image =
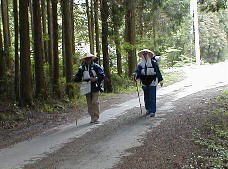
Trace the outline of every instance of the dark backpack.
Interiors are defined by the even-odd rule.
[[[155,75],[142,75],[141,74],[140,79],[143,85],[149,86],[152,82],[154,79],[155,81],[157,76]],[[155,64],[156,64],[153,60],[153,58],[151,62],[152,64],[152,68],[154,68],[155,73],[156,71],[156,69],[155,66],[156,68]],[[147,69],[147,67],[145,64],[145,69]],[[148,70],[144,71],[147,72],[147,71]]]

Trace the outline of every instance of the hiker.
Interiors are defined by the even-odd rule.
[[[93,55],[94,54],[88,53],[84,56],[80,58],[81,62],[82,62],[76,75],[75,76],[74,81],[77,82],[91,82],[91,88],[90,92],[86,94],[87,103],[88,109],[88,113],[90,114],[91,118],[91,124],[97,124],[100,122],[98,121],[100,112],[98,96],[99,96],[99,91],[102,91],[101,87],[101,83],[103,80],[105,75],[103,70],[100,65],[94,62],[93,60],[97,58]]]
[[[163,84],[162,80],[163,80],[161,73],[159,69],[158,60],[159,58],[155,56],[155,54],[151,51],[147,49],[142,49],[144,50],[139,51],[137,55],[141,57],[141,60],[137,67],[135,71],[135,80],[140,79],[140,80],[142,83],[142,88],[144,92],[144,99],[146,111],[146,115],[150,115],[150,117],[155,117],[156,109],[156,86],[157,86],[159,82],[162,88]]]

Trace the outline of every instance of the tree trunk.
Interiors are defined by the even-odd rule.
[[[129,43],[130,48],[127,49],[128,57],[128,76],[131,77],[132,77],[132,73],[133,74],[136,67],[137,62],[136,53],[135,45],[136,43],[135,26],[135,14],[136,4],[135,0],[127,0],[127,6],[126,23],[126,42]]]
[[[10,58],[10,48],[11,44],[10,39],[9,22],[8,7],[8,0],[1,0],[2,17],[3,29],[4,45],[4,50],[6,59],[6,63],[7,69],[10,69],[12,62]]]
[[[120,36],[119,31],[121,24],[121,16],[119,15],[121,11],[120,10],[120,9],[116,3],[112,3],[112,14],[113,30],[114,40],[116,47],[117,63],[117,67],[118,75],[122,76],[122,58],[121,53]]]
[[[20,83],[20,104],[21,106],[32,105],[33,100],[32,97],[32,76],[31,69],[30,50],[30,46],[29,27],[29,21],[28,12],[29,0],[19,0],[19,20],[20,38],[20,56],[21,54],[20,61],[21,80]]]
[[[48,24],[48,55],[49,71],[49,75],[52,82],[53,78],[52,80],[53,75],[53,70],[52,72],[53,64],[53,26],[52,22],[53,24],[52,17],[52,10],[50,0],[47,0],[47,8]]]
[[[69,11],[71,10],[70,1],[71,0],[66,0],[64,1],[63,2],[63,12],[64,26],[63,24],[64,30],[64,38],[63,36],[65,43],[65,53],[66,55],[65,60],[66,78],[66,92],[69,97],[74,97],[70,94],[72,93],[71,91],[72,89],[70,85],[69,84],[71,81],[73,76],[72,67],[72,31],[71,14]]]
[[[202,64],[201,63],[200,51],[199,32],[199,28],[198,13],[198,9],[197,2],[199,1],[195,0],[191,0],[191,1],[193,8],[193,17],[194,31],[195,47],[196,63],[198,65]]]
[[[63,26],[62,28],[62,76],[65,77],[66,75],[66,67],[65,69],[66,64],[65,63],[66,57],[65,50],[66,52],[65,47],[65,39],[64,38],[65,34],[64,36],[65,32]],[[64,19],[62,19],[62,25],[64,25]]]
[[[2,34],[1,25],[0,28],[0,83],[2,82],[6,72],[6,61],[5,63],[6,60],[5,59],[3,47]],[[2,85],[0,84],[1,88],[0,86],[1,89]]]
[[[98,59],[98,63],[101,64],[100,57],[100,46],[99,33],[100,35],[99,26],[99,18],[98,14],[99,16],[98,12],[99,0],[95,0],[94,3],[94,9],[95,25],[95,34],[96,50],[96,55]]]
[[[59,78],[59,65],[58,48],[58,19],[57,6],[58,0],[52,0],[52,13],[53,29],[53,91],[55,96],[60,97],[60,93]]]
[[[90,48],[90,52],[91,54],[94,50],[93,48],[92,37],[92,30],[91,21],[91,17],[90,6],[88,0],[86,0],[86,10],[88,22],[88,28],[89,38]]]
[[[139,28],[139,34],[142,39],[144,35],[144,31],[143,27],[144,29],[143,15],[143,11],[145,7],[144,8],[145,0],[140,0],[139,3],[138,15],[139,19],[139,25],[138,30]]]
[[[156,19],[154,13],[152,17],[153,17],[153,27],[152,25],[153,29],[153,39],[154,45],[154,49],[157,50],[156,47],[157,49],[156,38],[156,28],[155,30],[156,24]]]
[[[19,52],[18,54],[19,48],[19,43],[18,45],[19,37],[18,35],[19,33],[18,16],[18,0],[14,0],[13,3],[14,20],[14,24],[15,38],[15,43],[14,41],[15,49],[15,81],[14,79],[15,85],[14,83],[15,87],[15,92],[16,100],[18,101],[20,96],[19,91],[19,70],[20,72],[19,67]]]
[[[32,0],[29,0],[29,4],[30,18],[31,19],[30,22],[31,30],[30,28],[31,32],[31,36],[32,35],[31,39],[31,44],[30,42],[31,46],[33,52],[34,50],[34,43],[32,43],[33,40],[34,42],[34,25],[33,20],[34,22],[33,13]]]
[[[72,30],[72,57],[74,58],[73,61],[77,60],[73,57],[75,57],[75,32],[74,34],[75,30],[74,32],[75,25],[74,18],[74,0],[71,0],[71,5],[70,3],[71,9],[71,16]]]
[[[102,0],[101,5],[101,11],[102,29],[102,42],[103,60],[103,65],[106,76],[104,84],[105,90],[107,92],[112,92],[112,87],[111,78],[109,62],[108,44],[108,21],[107,23],[108,15],[108,9],[107,0]]]
[[[95,40],[94,35],[94,5],[93,7],[94,3],[93,5],[93,0],[91,0],[91,8],[90,12],[91,26],[91,44],[92,48],[90,49],[92,49],[91,53],[94,54],[95,54],[94,51],[94,38]]]
[[[5,91],[5,89],[4,89],[6,86],[5,82],[6,68],[6,60],[3,48],[2,36],[2,32],[1,27],[0,25],[0,96],[4,96],[3,95]]]
[[[63,5],[64,1],[61,1],[62,18],[62,74],[64,78],[66,75],[66,70],[65,66],[66,66],[65,62],[66,58],[66,54],[65,51],[66,53],[65,44],[65,37],[64,39],[65,35],[65,30],[64,23],[65,19],[64,16],[63,12],[64,13],[63,9]]]
[[[43,49],[44,57],[44,61],[47,62],[48,62],[48,42],[46,38],[47,34],[47,24],[46,20],[47,22],[46,7],[46,0],[41,0],[41,5],[42,21],[43,35],[42,40],[43,38],[43,47],[44,51]]]
[[[34,27],[34,51],[35,69],[35,75],[36,85],[36,89],[35,93],[36,97],[39,97],[44,98],[45,96],[45,80],[44,76],[43,59],[43,47],[42,34],[41,17],[40,0],[33,0],[33,22],[37,24]]]

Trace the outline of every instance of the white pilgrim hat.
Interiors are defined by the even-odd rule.
[[[155,54],[153,53],[155,52],[150,51],[152,50],[146,49],[142,49],[144,50],[140,50],[138,53],[138,56],[142,57],[143,55],[143,53],[149,53],[152,58]]]
[[[80,57],[80,60],[85,60],[83,59],[89,58],[96,59],[96,56],[90,53],[86,53]]]

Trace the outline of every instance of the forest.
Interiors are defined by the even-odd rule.
[[[130,84],[135,85],[132,81],[132,75],[137,64],[137,51],[144,48],[150,49],[162,57],[161,65],[162,69],[195,63],[194,44],[194,38],[193,34],[194,30],[192,18],[190,14],[190,0],[114,0],[12,0],[1,0],[0,39],[0,102],[12,102],[22,107],[34,105],[37,101],[51,99],[70,98],[77,98],[80,96],[78,86],[72,80],[80,64],[79,57],[87,51],[97,56],[99,64],[103,66],[106,75],[105,80],[105,93],[115,92],[119,88],[127,88]],[[202,64],[224,61],[228,56],[228,21],[227,0],[198,0],[199,28],[201,60]]]

